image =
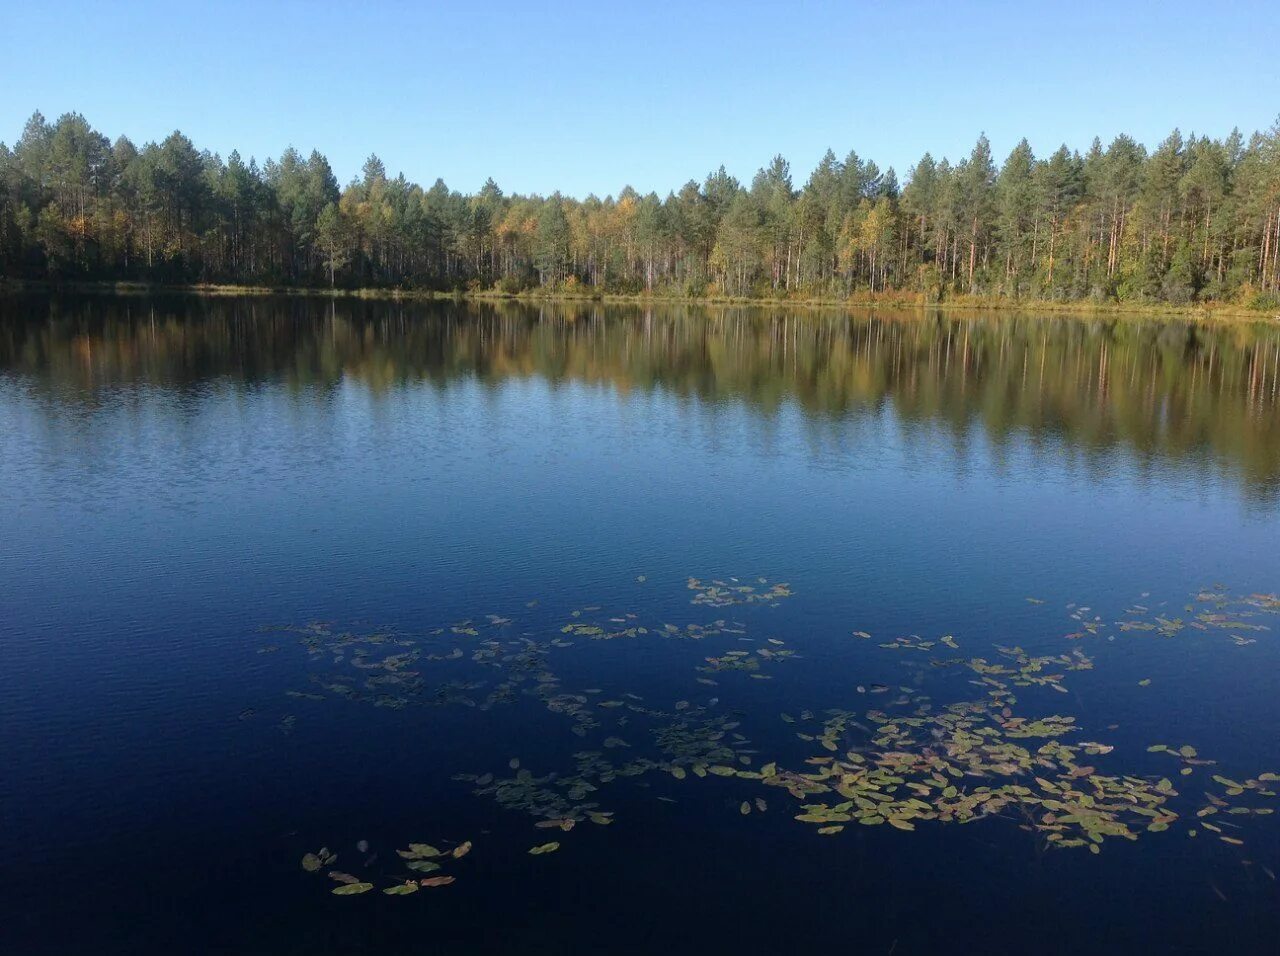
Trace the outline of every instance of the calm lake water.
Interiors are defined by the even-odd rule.
[[[0,870],[0,951],[5,954],[752,953],[832,948],[857,953],[1273,953],[1280,934],[1280,815],[1269,777],[1280,767],[1280,478],[1280,328],[1043,316],[338,302],[306,299],[19,299],[0,300]],[[442,875],[457,881],[391,896],[386,889]]]

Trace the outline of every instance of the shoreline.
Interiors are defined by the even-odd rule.
[[[446,301],[540,303],[591,303],[650,306],[669,305],[748,308],[777,307],[804,309],[853,310],[876,308],[923,312],[970,311],[1034,311],[1084,316],[1131,316],[1155,318],[1180,318],[1207,321],[1230,320],[1280,324],[1280,315],[1232,304],[1204,303],[1187,306],[969,297],[931,302],[910,294],[861,296],[844,299],[817,298],[690,296],[635,293],[612,293],[463,291],[453,292],[373,287],[356,289],[224,284],[170,284],[127,281],[82,281],[0,280],[0,294],[73,294],[134,296],[163,295],[188,295],[202,297],[239,297],[268,296],[396,301]]]

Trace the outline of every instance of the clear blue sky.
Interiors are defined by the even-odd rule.
[[[1024,134],[1041,156],[1062,143],[1084,150],[1096,133],[1106,141],[1124,131],[1153,146],[1174,127],[1215,136],[1270,127],[1280,109],[1276,2],[1029,2],[661,3],[550,3],[522,0],[457,3],[94,2],[0,0],[0,140],[13,143],[34,108],[51,118],[74,109],[112,138],[125,132],[139,144],[180,129],[204,149],[276,157],[288,145],[325,152],[344,184],[375,150],[389,169],[429,185],[439,175],[453,188],[472,192],[491,174],[507,192],[615,193],[624,184],[663,193],[722,164],[745,181],[776,152],[788,157],[798,186],[830,145],[841,157],[852,148],[903,175],[925,150],[957,159],[984,130],[1000,160]]]

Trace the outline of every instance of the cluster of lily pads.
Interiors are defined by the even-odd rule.
[[[795,819],[833,837],[855,824],[911,831],[919,827],[1003,817],[1037,836],[1045,848],[1101,850],[1108,839],[1133,840],[1181,826],[1191,838],[1206,830],[1231,846],[1244,844],[1243,822],[1273,813],[1275,772],[1236,779],[1213,773],[1210,783],[1190,787],[1195,771],[1215,764],[1190,745],[1153,744],[1147,752],[1172,757],[1180,784],[1158,773],[1135,773],[1116,766],[1115,746],[1089,738],[1074,716],[1024,711],[1016,695],[1046,689],[1066,694],[1069,674],[1094,668],[1094,659],[1078,647],[1061,654],[1032,654],[1018,646],[996,644],[993,656],[943,657],[961,648],[955,637],[902,637],[878,643],[887,651],[920,653],[899,660],[921,678],[930,670],[964,673],[979,696],[939,703],[914,685],[858,684],[856,692],[885,695],[878,708],[782,714],[800,741],[820,749],[807,757],[762,759],[759,749],[717,697],[658,705],[630,692],[608,695],[600,688],[566,689],[552,666],[554,655],[581,640],[730,638],[757,644],[706,654],[696,666],[696,682],[710,686],[731,671],[766,679],[765,669],[796,655],[777,637],[756,643],[743,622],[718,620],[704,624],[647,623],[633,613],[607,614],[594,605],[574,611],[544,639],[514,629],[512,619],[491,614],[414,635],[397,630],[363,633],[318,623],[294,630],[315,667],[311,690],[289,692],[298,699],[336,698],[383,707],[460,704],[485,709],[526,697],[569,719],[573,734],[596,742],[572,754],[572,768],[536,773],[514,757],[504,770],[456,775],[478,795],[533,818],[533,827],[567,834],[579,824],[610,825],[617,818],[606,797],[609,786],[655,774],[676,781],[717,778],[751,788],[731,803],[745,817],[770,807],[762,788],[791,798]],[[1225,631],[1238,642],[1267,629],[1259,617],[1280,613],[1280,599],[1268,594],[1235,599],[1219,588],[1197,593],[1183,618],[1137,603],[1115,624],[1120,633],[1153,632],[1168,637],[1184,629]],[[421,843],[398,852],[410,874],[382,888],[388,895],[405,895],[454,881],[436,870],[470,850],[465,842],[446,852]],[[792,593],[788,586],[688,579],[694,605],[773,605]],[[1107,634],[1107,625],[1090,608],[1067,608],[1078,628],[1069,639]],[[373,882],[330,868],[337,895],[356,895],[374,889]],[[333,865],[332,854],[325,850],[304,857],[303,868],[316,873]],[[526,850],[535,856],[555,852],[561,843],[548,841]]]
[[[1125,610],[1123,617],[1112,622],[1116,633],[1138,635],[1142,634],[1170,638],[1189,631],[1205,633],[1224,632],[1235,645],[1244,646],[1255,643],[1257,638],[1250,635],[1269,629],[1258,618],[1280,613],[1280,597],[1274,594],[1253,593],[1242,597],[1233,597],[1223,585],[1216,585],[1196,593],[1182,608],[1172,609],[1164,602],[1154,607],[1143,602],[1151,596],[1147,593]],[[1105,635],[1114,639],[1100,615],[1090,615],[1091,608],[1068,605],[1071,618],[1079,627],[1065,637],[1075,640]]]
[[[323,622],[265,630],[296,634],[314,666],[308,689],[290,689],[285,693],[292,700],[317,701],[334,698],[397,710],[416,705],[462,705],[484,710],[514,701],[521,692],[540,699],[549,711],[570,717],[573,733],[583,737],[599,724],[590,697],[599,690],[567,694],[548,660],[554,652],[575,646],[575,641],[649,637],[700,640],[726,635],[745,636],[745,626],[722,619],[701,623],[644,625],[630,612],[606,616],[599,605],[570,611],[569,618],[549,639],[537,640],[528,632],[515,633],[512,618],[491,614],[416,633],[393,628],[364,632]],[[760,668],[795,655],[773,637],[748,662],[734,663],[750,652],[736,651],[722,659],[710,657],[697,667],[699,671],[744,670],[761,679]],[[748,604],[766,601],[771,605],[791,593],[786,585],[769,585],[765,579],[727,597],[706,598],[707,591],[690,578],[690,587],[697,591],[692,603]],[[286,714],[277,726],[284,732],[291,732],[297,715]],[[448,670],[453,676],[435,682],[430,676]],[[242,720],[257,715],[255,707],[241,712]],[[259,653],[279,651],[279,644],[262,647]],[[705,586],[717,595],[724,582]],[[702,676],[700,683],[715,683]]]
[[[408,896],[423,887],[432,888],[450,885],[456,881],[455,876],[441,872],[444,865],[461,859],[471,852],[472,844],[469,840],[458,843],[446,851],[425,843],[410,843],[407,849],[397,849],[396,853],[409,872],[407,876],[393,877],[381,890],[386,896]],[[326,876],[337,885],[330,890],[333,895],[344,896],[362,895],[375,889],[375,883],[368,879],[335,869],[327,869]],[[317,873],[337,863],[337,854],[327,848],[302,856],[301,868],[308,873]],[[357,852],[366,857],[362,866],[366,869],[373,867],[378,859],[377,855],[367,856],[369,848],[367,842],[362,840],[356,846]]]
[[[776,607],[779,601],[792,596],[789,585],[783,583],[771,584],[764,578],[758,578],[756,584],[741,584],[737,578],[731,578],[727,581],[717,580],[705,583],[691,576],[687,582],[687,587],[696,592],[691,603],[715,607],[721,607],[745,604],[764,604]]]
[[[807,771],[786,770],[770,765],[764,784],[783,788],[803,804],[797,820],[817,825],[819,834],[839,834],[847,824],[886,825],[912,831],[920,821],[965,822],[992,815],[1012,816],[1043,835],[1047,844],[1058,847],[1089,846],[1095,853],[1105,837],[1134,837],[1138,827],[1162,828],[1178,816],[1167,808],[1168,799],[1176,795],[1169,781],[1102,773],[1085,759],[1110,754],[1112,746],[1092,741],[1067,742],[1063,739],[1077,732],[1074,718],[1054,714],[1032,719],[1013,715],[1006,685],[997,684],[984,699],[947,705],[936,712],[927,700],[905,714],[870,711],[864,717],[872,724],[870,746],[847,750],[840,744],[857,715],[843,711],[831,714],[816,739],[829,754],[809,757]]]

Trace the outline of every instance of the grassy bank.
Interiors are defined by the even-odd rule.
[[[1085,315],[1122,315],[1220,320],[1280,321],[1280,315],[1231,303],[1198,303],[1185,306],[1112,302],[1064,301],[957,296],[938,302],[908,293],[862,294],[843,299],[812,297],[753,298],[717,296],[692,297],[660,294],[618,294],[587,292],[533,290],[517,293],[494,291],[454,292],[385,288],[338,289],[256,285],[201,284],[171,285],[136,282],[43,282],[0,279],[0,291],[116,295],[184,294],[215,297],[280,296],[402,301],[462,301],[538,303],[569,302],[644,305],[683,305],[733,307],[774,307],[860,310],[870,308],[930,311],[1030,311]]]

